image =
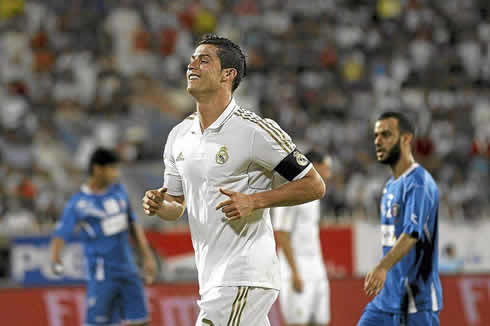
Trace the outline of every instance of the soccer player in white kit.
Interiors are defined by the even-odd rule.
[[[319,234],[320,210],[320,201],[316,200],[301,205],[289,207],[279,207],[273,209],[273,224],[276,231],[277,242],[280,249],[279,257],[282,281],[280,296],[280,305],[284,320],[288,326],[306,326],[310,321],[313,326],[323,326],[328,324],[330,320],[330,299],[328,278],[322,255]],[[305,155],[326,182],[331,174],[331,159],[315,151],[310,151]]]
[[[323,180],[303,154],[298,151],[288,135],[272,120],[263,119],[251,112],[240,108],[231,95],[247,72],[245,58],[239,46],[227,39],[207,34],[199,43],[191,57],[187,70],[187,89],[196,101],[196,112],[176,126],[169,134],[164,153],[164,184],[161,188],[147,191],[143,199],[143,207],[146,215],[156,215],[165,220],[177,220],[187,209],[199,280],[200,298],[198,302],[200,310],[196,325],[235,326],[243,325],[264,326],[270,325],[267,316],[280,288],[279,265],[275,250],[275,242],[269,212],[270,207],[300,204],[321,198],[325,192]],[[272,190],[272,176],[277,172],[291,182]]]

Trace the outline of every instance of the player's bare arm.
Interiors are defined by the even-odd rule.
[[[290,269],[291,269],[292,283],[293,289],[297,292],[301,293],[303,290],[303,282],[299,274],[294,256],[290,238],[290,232],[282,231],[276,231],[276,237],[278,245],[283,251]]]
[[[177,220],[183,215],[185,208],[185,201],[184,196],[174,196],[167,194],[167,188],[163,187],[158,189],[148,190],[142,200],[142,204],[145,214],[149,216],[158,215],[162,220],[173,221]]]
[[[285,184],[275,189],[269,191],[257,193],[251,195],[252,199],[255,204],[255,209],[269,208],[283,206],[293,206],[320,199],[325,195],[326,187],[324,181],[318,173],[315,168],[311,168],[309,172],[302,178]]]
[[[156,262],[152,253],[145,235],[142,226],[136,223],[132,223],[133,235],[138,248],[142,256],[143,260],[143,267],[144,279],[147,284],[151,284],[155,279],[157,268]]]
[[[407,234],[403,233],[392,248],[383,258],[372,271],[368,273],[365,279],[364,286],[365,293],[369,296],[378,294],[383,288],[386,278],[387,272],[397,263],[413,248],[417,241],[417,239]]]
[[[325,193],[325,185],[321,177],[313,167],[303,178],[290,182],[272,190],[251,194],[244,194],[220,188],[220,192],[228,197],[228,199],[219,203],[216,207],[217,210],[221,209],[225,214],[228,219],[232,220],[248,216],[255,210],[259,209],[283,206],[292,206],[301,204],[322,198]]]
[[[57,274],[62,274],[62,268],[61,253],[64,247],[65,243],[65,241],[60,237],[53,237],[52,242],[51,240],[50,248],[52,267],[53,273],[59,275]]]

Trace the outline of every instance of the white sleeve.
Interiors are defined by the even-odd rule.
[[[273,224],[274,230],[279,231],[292,232],[295,222],[296,214],[296,210],[294,206],[290,206],[288,207],[277,207],[273,208]]]
[[[311,169],[312,165],[304,155],[297,150],[289,135],[282,130],[277,123],[269,119],[260,119],[257,124],[260,128],[256,129],[252,137],[252,156],[254,161],[269,171],[275,171],[288,180],[291,181],[301,178]]]
[[[173,132],[171,132],[168,137],[166,143],[163,157],[164,161],[165,168],[164,175],[164,187],[168,188],[167,192],[169,195],[178,196],[182,196],[183,194],[182,178],[177,169],[173,155],[173,149],[172,151],[174,141]]]

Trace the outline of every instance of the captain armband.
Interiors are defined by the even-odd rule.
[[[302,172],[309,166],[310,162],[306,157],[306,156],[296,149],[295,149],[287,156],[276,166],[274,170],[282,176],[289,181],[291,181]]]

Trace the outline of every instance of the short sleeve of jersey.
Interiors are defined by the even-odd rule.
[[[176,166],[175,159],[173,156],[173,144],[174,140],[173,132],[171,132],[168,137],[166,143],[163,157],[164,161],[165,168],[164,177],[164,187],[168,188],[167,192],[169,195],[178,196],[182,196],[183,194],[182,178],[178,171]]]
[[[294,206],[288,207],[277,207],[273,209],[273,226],[276,231],[292,232],[295,222],[296,214],[296,210]]]
[[[79,201],[75,198],[72,198],[65,207],[61,217],[53,233],[53,236],[63,238],[66,242],[71,236],[75,228],[77,222],[77,218],[76,205]]]
[[[252,139],[252,156],[254,161],[269,171],[274,170],[286,179],[290,181],[296,180],[301,178],[313,167],[303,154],[297,150],[289,135],[286,134],[273,120],[267,119],[262,119],[257,123],[260,128],[255,129]]]
[[[408,190],[406,196],[403,220],[403,233],[407,234],[420,240],[424,240],[425,237],[424,232],[424,226],[430,213],[431,202],[425,191],[424,186],[414,186]]]

